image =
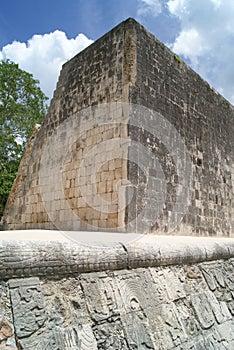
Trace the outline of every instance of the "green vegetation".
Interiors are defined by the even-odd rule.
[[[24,152],[26,144],[31,134],[36,123],[41,123],[47,110],[46,100],[48,99],[41,90],[38,85],[38,81],[34,79],[31,74],[20,69],[17,64],[8,60],[0,61],[0,217],[2,216],[3,210],[17,172],[18,166]]]
[[[178,63],[182,63],[182,60],[178,55],[174,54],[174,58]]]

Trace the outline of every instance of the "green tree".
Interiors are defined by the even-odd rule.
[[[25,149],[25,146],[31,134],[36,123],[41,123],[46,113],[47,109],[46,100],[48,99],[41,90],[39,86],[39,82],[33,78],[32,74],[20,69],[17,64],[9,60],[2,60],[0,63],[0,218],[1,216],[18,169],[19,164]]]

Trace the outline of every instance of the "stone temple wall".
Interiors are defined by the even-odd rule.
[[[165,132],[163,127],[158,126],[161,130],[161,138],[148,130],[144,130],[147,121],[140,121],[144,131],[133,129],[130,135],[131,140],[140,141],[143,145],[156,154],[161,164],[167,185],[167,201],[162,216],[155,226],[155,230],[164,228],[167,232],[168,219],[173,213],[174,209],[178,214],[182,211],[178,206],[175,210],[175,203],[178,196],[178,185],[182,185],[185,191],[188,186],[190,192],[184,200],[189,200],[186,212],[183,216],[182,224],[175,230],[199,235],[212,234],[234,234],[234,228],[233,222],[234,214],[234,108],[208,84],[182,62],[177,56],[172,53],[152,35],[139,26],[135,26],[136,46],[136,82],[130,86],[130,95],[129,100],[133,103],[159,112],[168,123],[169,132]],[[184,182],[179,179],[175,166],[178,146],[173,144],[173,127],[178,131],[188,151],[191,161],[191,182]],[[130,181],[136,183],[139,190],[139,194],[132,210],[134,216],[138,210],[137,206],[145,205],[142,194],[147,183],[147,174],[140,176],[140,172],[135,173],[131,168],[129,172]],[[182,161],[185,157],[183,150],[180,146],[178,155]],[[169,144],[164,138],[171,138]],[[174,151],[169,151],[168,143]],[[155,118],[156,125],[159,119]]]
[[[129,19],[115,28],[64,65],[46,118],[37,135],[32,141],[27,152],[27,166],[24,159],[23,176],[21,170],[9,198],[4,215],[4,228],[8,230],[38,228],[43,229],[136,232],[153,232],[159,234],[207,235],[230,236],[234,234],[234,154],[234,112],[233,107],[175,55],[134,20]]]
[[[149,237],[145,240],[124,244],[117,243],[111,247],[94,247],[59,241],[0,240],[0,255],[2,263],[0,267],[0,349],[75,350],[94,349],[111,350],[149,349],[166,350],[172,349],[197,350],[225,350],[234,348],[234,282],[233,277],[234,259],[234,242],[231,238],[221,239],[188,237],[187,239],[175,237],[170,240],[164,237]]]
[[[103,166],[91,184],[85,177],[91,175],[91,169],[88,165],[78,184],[77,170],[86,153],[93,147],[114,137],[127,137],[127,126],[123,124],[116,125],[109,125],[103,121],[100,126],[94,115],[97,103],[108,103],[112,101],[128,101],[127,89],[123,83],[123,78],[125,62],[128,56],[126,52],[128,48],[125,42],[125,26],[123,25],[109,33],[64,65],[49,110],[48,114],[34,143],[32,153],[28,160],[28,167],[24,180],[10,195],[5,214],[5,228],[10,229],[19,229],[42,228],[48,229],[57,228],[76,229],[85,228],[87,223],[96,227],[106,228],[118,227],[118,221],[123,220],[115,207],[117,198],[116,183],[123,178],[127,178],[126,169],[126,161],[122,160],[123,153],[127,153],[127,148],[123,146],[118,158],[113,159],[114,149],[109,164],[103,162],[105,147],[98,150],[99,159]],[[57,183],[51,183],[43,188],[40,182],[40,170],[43,166],[41,159],[43,148],[58,126],[62,125],[61,140],[63,146],[66,139],[70,140],[73,127],[64,128],[62,123],[69,117],[78,114],[76,120],[77,138],[70,147],[71,156],[64,160],[65,164],[63,174],[63,189],[67,198],[64,199]],[[86,191],[86,196],[92,197],[92,184],[96,184],[98,195],[102,196],[104,200],[113,201],[113,207],[109,215],[96,210],[96,203],[92,208],[83,200],[80,192],[83,185],[90,186]],[[90,106],[89,115],[89,120],[79,114],[79,111]],[[69,215],[70,208],[79,211],[79,217],[74,218]],[[42,191],[51,193],[48,200],[43,198]],[[48,176],[52,176],[52,170],[48,168]],[[80,217],[81,225],[77,222]]]

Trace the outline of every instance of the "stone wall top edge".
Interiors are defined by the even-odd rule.
[[[79,56],[84,54],[89,51],[91,51],[97,47],[100,43],[106,40],[106,38],[107,38],[112,35],[116,32],[121,29],[123,29],[123,31],[128,28],[131,28],[132,26],[132,29],[136,26],[142,27],[144,30],[144,27],[140,25],[137,21],[132,18],[129,18],[125,20],[118,24],[107,32],[95,40],[94,42],[78,53],[69,60],[62,65],[62,69],[66,67],[68,65],[73,64],[73,61],[77,59]]]
[[[176,64],[176,60],[181,71],[187,72],[188,76],[191,74],[197,78],[200,82],[202,84],[216,96],[222,100],[224,104],[225,104],[229,107],[230,107],[233,112],[233,117],[234,115],[234,105],[232,105],[230,101],[229,101],[220,93],[204,78],[180,57],[165,44],[161,41],[153,34],[149,31],[142,25],[136,21],[133,22],[135,22],[135,26],[137,33],[141,32],[145,34],[148,38],[150,40],[156,44],[157,45],[161,46],[165,52],[165,55],[167,55],[171,57],[174,61]],[[144,49],[142,46],[141,48],[144,53]]]
[[[72,65],[75,60],[81,55],[85,54],[86,52],[91,51],[95,48],[108,37],[112,35],[119,30],[123,28],[123,34],[126,30],[130,30],[138,32],[143,32],[152,40],[158,45],[160,45],[165,50],[167,54],[173,57],[178,57],[169,47],[162,42],[153,34],[142,25],[133,18],[128,18],[114,27],[106,33],[97,39],[90,45],[81,51],[68,61],[64,63],[62,67],[66,67],[68,65]],[[180,63],[179,63],[181,67],[189,73],[193,73],[200,80],[202,84],[206,85],[212,92],[223,100],[223,102],[230,106],[234,114],[234,106],[222,95],[208,82],[199,74],[196,71],[180,58],[179,59]]]
[[[30,240],[0,240],[0,280],[7,280],[11,278],[39,277],[47,279],[60,279],[60,278],[81,273],[118,270],[173,265],[180,265],[197,263],[216,260],[225,260],[234,258],[234,239],[187,237],[171,237],[159,236],[154,238],[143,236],[143,238],[127,243],[117,242],[111,246],[104,245],[96,246],[74,243],[58,240],[41,240],[36,241]]]

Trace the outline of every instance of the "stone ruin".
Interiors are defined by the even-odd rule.
[[[20,168],[6,207],[4,218],[4,229],[47,229],[130,232],[206,236],[231,236],[234,232],[234,139],[233,106],[229,103],[166,47],[134,20],[130,19],[122,23],[63,65],[58,83],[46,118],[39,131],[33,135]]]
[[[54,240],[52,234],[46,232],[39,241],[34,239],[35,233],[31,232],[32,237],[30,241],[20,239],[20,235],[15,236],[16,241],[9,238],[4,241],[0,240],[0,255],[1,259],[0,274],[0,349],[9,350],[32,350],[98,350],[146,350],[150,349],[161,350],[231,350],[234,346],[234,303],[233,292],[234,240],[230,238],[188,237],[187,239],[171,236],[169,240],[161,236],[144,235],[145,240],[127,244],[118,243],[113,247],[100,248],[76,244],[62,240]]]
[[[234,348],[234,225],[233,120],[234,114],[233,107],[194,72],[133,19],[127,19],[64,65],[46,118],[40,129],[36,128],[31,138],[7,203],[4,218],[5,231],[0,234],[0,350],[87,350],[147,350],[225,350]],[[93,241],[83,242],[80,238],[92,234]]]

